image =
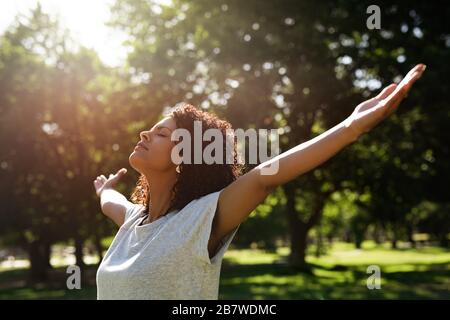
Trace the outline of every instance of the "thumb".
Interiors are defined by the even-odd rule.
[[[111,179],[112,183],[112,184],[116,184],[126,172],[126,169],[124,168],[121,169],[116,172],[116,174],[112,175]]]
[[[127,170],[126,168],[120,168],[122,169],[118,170],[117,175],[120,176],[124,176],[122,175],[126,174]]]

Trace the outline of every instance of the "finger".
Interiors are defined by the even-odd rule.
[[[388,109],[386,113],[386,117],[391,115],[392,113],[396,111],[402,100],[406,97],[407,93],[407,91],[404,95],[393,101],[389,108]]]
[[[406,90],[400,90],[394,93],[393,93],[389,96],[381,101],[379,107],[382,111],[382,117],[384,118],[391,114],[396,106],[398,106],[400,103],[404,98],[406,94]]]
[[[409,77],[408,81],[404,82],[400,85],[398,86],[399,90],[394,90],[397,92],[393,92],[387,99],[388,100],[387,107],[385,113],[386,117],[395,112],[398,107],[403,99],[407,96],[409,91],[414,83],[420,78],[423,72],[424,71],[415,71],[414,73],[409,75]]]
[[[123,168],[119,170],[118,171],[113,177],[113,180],[116,181],[117,181],[126,173],[126,169]]]
[[[103,175],[100,176],[103,181],[107,180],[107,178]]]
[[[418,64],[409,71],[406,75],[402,81],[402,82],[406,82],[410,79],[412,78],[415,73],[421,73],[425,70],[426,66],[423,64]]]
[[[424,64],[418,64],[408,72],[408,73],[402,80],[399,84],[398,87],[404,87],[402,86],[410,87],[417,79],[421,77],[426,67]]]
[[[386,117],[390,116],[398,107],[406,95],[399,97],[391,102],[384,115]]]
[[[423,72],[425,71],[426,67],[426,65],[422,63],[421,63],[419,64],[418,64],[408,72],[408,75],[411,75],[415,73],[416,72],[424,73]]]
[[[403,86],[408,89],[412,86],[412,84],[416,81],[421,77],[423,72],[419,71],[417,71],[413,73],[406,79],[406,76],[404,80],[400,81],[402,82],[398,85],[400,86]]]
[[[394,91],[397,86],[397,84],[393,83],[383,89],[376,97],[378,99],[383,99],[387,97]]]
[[[420,78],[421,74],[420,72],[415,72],[414,74],[409,77],[407,81],[401,81],[399,85],[395,88],[395,90],[388,95],[385,99],[388,105],[392,105],[405,97],[412,85],[416,80]]]
[[[126,168],[121,168],[121,169],[117,171],[117,174],[121,176],[125,174],[126,174],[127,170]]]
[[[387,117],[397,109],[401,101],[405,98],[412,86],[414,82],[418,80],[422,75],[423,71],[427,68],[424,64],[418,64],[408,72],[408,73],[396,87],[395,86],[393,92],[389,86],[382,91],[379,96],[386,94],[386,92],[390,92],[383,100],[379,102],[379,107],[376,109],[382,109],[383,113],[383,117]]]

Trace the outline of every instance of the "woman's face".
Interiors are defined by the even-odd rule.
[[[176,123],[172,117],[169,116],[164,118],[153,126],[150,130],[140,132],[140,143],[143,146],[137,146],[133,151],[129,157],[129,162],[131,166],[139,172],[142,173],[150,171],[168,171],[173,170],[176,166],[171,159],[171,155],[172,149],[175,145],[175,141],[171,141],[171,137],[172,131],[176,129]]]

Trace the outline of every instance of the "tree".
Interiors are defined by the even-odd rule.
[[[100,165],[101,156],[114,151],[113,145],[119,142],[124,146],[129,142],[129,135],[117,133],[127,129],[126,124],[110,131],[112,119],[105,117],[107,101],[98,101],[101,94],[105,95],[109,92],[103,88],[102,79],[109,75],[92,51],[76,47],[58,23],[45,14],[39,5],[28,16],[18,17],[14,25],[10,27],[0,39],[0,84],[1,132],[0,137],[2,146],[1,197],[6,204],[0,213],[2,238],[19,244],[28,250],[31,264],[31,280],[46,280],[50,261],[51,245],[57,241],[74,240],[76,248],[77,265],[83,266],[83,242],[92,236],[98,244],[100,238],[111,232],[111,226],[107,228],[105,220],[99,212],[98,202],[92,189],[92,178],[106,167]],[[119,157],[110,156],[112,167],[115,161],[123,161],[124,153]],[[120,78],[111,73],[110,80],[120,82]],[[122,112],[116,118],[124,117]],[[124,138],[117,142],[117,136]]]
[[[129,59],[130,65],[139,73],[151,75],[149,89],[154,85],[163,88],[159,102],[186,99],[227,118],[236,127],[281,128],[281,152],[310,139],[344,119],[362,99],[369,96],[382,85],[400,75],[413,63],[419,60],[428,63],[428,58],[411,53],[422,46],[438,44],[445,32],[430,20],[431,12],[426,5],[407,5],[383,4],[383,30],[370,31],[365,28],[366,9],[370,2],[362,1],[316,2],[298,1],[265,2],[257,1],[174,1],[171,6],[162,6],[152,2],[132,0],[117,0],[112,8],[113,17],[111,25],[121,29],[129,34],[128,45],[133,49]],[[353,167],[363,166],[351,148],[334,159],[282,187],[287,199],[287,215],[291,245],[290,264],[304,270],[308,232],[320,221],[325,203],[331,194],[343,188],[349,175],[346,159],[354,158]],[[422,40],[401,31],[402,23],[407,23],[412,30],[420,24],[422,15],[426,18],[434,38]],[[418,104],[424,101],[417,97],[424,92],[417,89],[410,100]],[[422,146],[410,151],[417,157],[427,144],[421,139]],[[375,133],[372,138],[360,140],[363,145],[380,138]],[[414,203],[396,208],[404,214]],[[383,126],[388,130],[400,122],[395,120]],[[413,7],[417,8],[412,19],[408,18]],[[406,141],[418,137],[408,133]],[[438,21],[446,18],[440,11]],[[405,54],[412,59],[404,63]],[[362,19],[348,19],[355,15]],[[390,137],[384,141],[396,142]],[[407,122],[415,118],[408,115]]]

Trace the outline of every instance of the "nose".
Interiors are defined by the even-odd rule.
[[[149,135],[147,131],[143,131],[140,133],[140,137],[142,141],[146,141],[146,142],[150,140],[149,137]]]

